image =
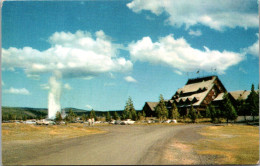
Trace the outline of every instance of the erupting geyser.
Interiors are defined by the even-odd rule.
[[[55,76],[50,77],[49,82],[50,89],[48,97],[48,118],[50,119],[54,119],[57,112],[60,111],[61,111],[60,101],[61,91],[61,83],[57,80],[59,77],[58,78],[57,75]]]

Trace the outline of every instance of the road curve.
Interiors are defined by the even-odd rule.
[[[109,126],[100,126],[103,130],[107,130],[107,133],[87,136],[62,141],[54,143],[47,143],[43,145],[35,146],[35,150],[41,148],[41,152],[37,154],[35,153],[26,153],[26,149],[21,154],[16,163],[9,162],[9,163],[21,165],[135,165],[154,164],[152,165],[161,164],[176,164],[175,160],[165,160],[164,155],[165,150],[171,141],[178,137],[182,133],[188,134],[187,138],[196,139],[195,136],[192,136],[192,131],[196,131],[206,125],[194,125],[127,125],[123,126],[119,125]],[[175,158],[174,154],[171,158]],[[184,131],[190,131],[188,133]]]

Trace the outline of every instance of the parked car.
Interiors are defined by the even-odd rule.
[[[119,124],[123,125],[127,125],[134,124],[136,122],[130,119],[128,119],[123,121]]]
[[[171,120],[167,120],[163,121],[163,123],[171,123],[173,121]]]
[[[108,123],[111,124],[115,124],[115,120],[112,120]]]
[[[121,122],[121,120],[116,120],[114,124],[120,124]]]

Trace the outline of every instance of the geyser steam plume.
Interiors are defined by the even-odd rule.
[[[50,77],[49,81],[50,91],[49,89],[48,102],[48,118],[50,119],[54,119],[56,114],[59,110],[60,113],[61,109],[60,103],[61,89],[61,84],[58,79],[61,78],[58,76],[60,75],[56,73],[54,76]]]

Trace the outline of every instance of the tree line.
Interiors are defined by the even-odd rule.
[[[126,102],[125,107],[121,115],[117,112],[116,111],[111,114],[110,111],[107,111],[107,113],[102,115],[101,117],[96,116],[95,111],[92,109],[90,113],[91,114],[84,114],[79,117],[83,122],[88,120],[94,118],[96,121],[101,119],[102,117],[105,118],[106,121],[111,121],[112,119],[117,120],[121,119],[122,120],[130,119],[135,121],[144,119],[145,117],[146,116],[144,111],[138,112],[135,110],[133,102],[131,97],[130,96]],[[56,123],[59,124],[60,124],[61,121],[65,121],[65,123],[72,123],[76,121],[77,115],[71,110],[69,110],[69,113],[64,117],[66,118],[62,118],[61,112],[57,112],[55,118]]]
[[[247,98],[248,99],[243,99],[241,95],[235,103],[235,106],[233,106],[229,98],[227,93],[225,93],[224,98],[224,102],[219,108],[215,108],[213,105],[209,105],[206,110],[206,113],[207,117],[211,118],[211,122],[216,123],[220,122],[220,118],[225,118],[227,123],[230,121],[228,120],[234,120],[237,118],[238,114],[244,116],[245,121],[247,121],[246,116],[248,116],[248,115],[253,117],[253,123],[255,120],[255,116],[258,116],[259,114],[259,91],[255,91],[254,84],[252,84],[251,89],[251,91]]]
[[[258,116],[259,112],[259,91],[255,91],[254,85],[253,83],[251,87],[251,91],[246,100],[244,100],[241,96],[236,102],[234,107],[232,103],[227,92],[224,95],[223,100],[220,106],[215,106],[211,104],[209,104],[206,108],[206,117],[211,118],[211,122],[216,123],[220,122],[221,117],[222,118],[226,119],[227,124],[229,121],[236,120],[239,114],[245,115],[243,116],[249,115],[253,116],[253,121],[255,120],[255,116]],[[170,119],[176,119],[180,118],[180,113],[175,103],[173,102],[170,108],[171,109],[167,109],[165,102],[165,101],[162,95],[160,95],[158,104],[155,108],[155,112],[157,117],[161,122],[161,120]],[[184,119],[188,117],[194,123],[197,119],[202,117],[198,111],[193,107],[192,103],[191,103],[189,108],[185,111],[188,111],[183,116]]]

